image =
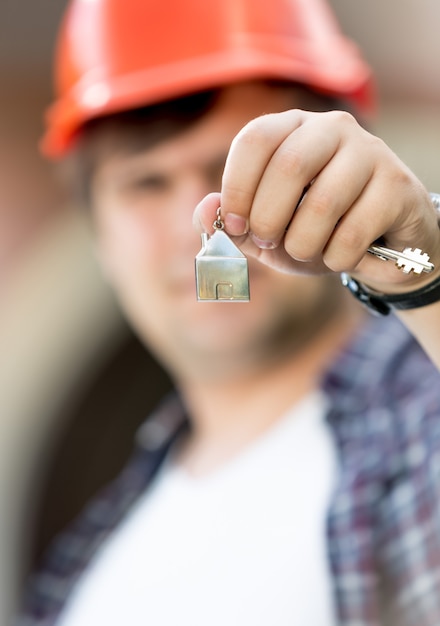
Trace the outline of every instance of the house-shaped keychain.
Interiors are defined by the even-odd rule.
[[[206,233],[202,233],[202,247],[195,260],[197,300],[207,302],[232,302],[236,301],[245,302],[250,301],[248,269],[248,262],[245,256],[222,229],[216,229],[211,237]]]

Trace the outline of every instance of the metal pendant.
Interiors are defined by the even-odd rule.
[[[197,300],[205,302],[248,302],[250,298],[248,267],[248,262],[246,257],[224,231],[224,224],[220,217],[220,207],[217,211],[217,218],[213,225],[215,232],[211,237],[206,233],[201,234],[202,247],[195,259],[196,281]]]

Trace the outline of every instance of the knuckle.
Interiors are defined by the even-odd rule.
[[[273,164],[282,175],[288,178],[293,177],[291,176],[300,174],[304,167],[305,163],[305,156],[300,151],[296,150],[290,146],[281,146],[276,152],[273,157]]]
[[[366,132],[365,135],[365,145],[372,155],[377,159],[376,163],[380,163],[382,169],[384,166],[389,167],[393,167],[396,165],[395,161],[395,157],[392,152],[383,139],[373,134]]]
[[[358,230],[345,228],[334,237],[330,245],[323,251],[323,261],[328,268],[335,272],[339,272],[353,269],[358,263],[363,254],[365,248],[364,241],[364,234]]]
[[[350,112],[343,110],[334,110],[327,113],[329,120],[336,124],[344,126],[351,126],[355,124],[357,125],[357,122],[354,116]]]
[[[232,143],[235,144],[239,143],[246,144],[252,147],[257,145],[264,144],[270,137],[270,131],[267,122],[269,115],[263,115],[248,122],[237,134]]]
[[[328,189],[320,188],[317,185],[314,189],[312,185],[312,190],[308,192],[310,195],[308,199],[310,203],[309,208],[318,219],[325,217],[334,212],[335,199]]]
[[[405,167],[394,167],[390,175],[391,180],[391,184],[409,191],[415,190],[417,186],[417,181],[410,171]]]
[[[362,247],[364,245],[365,233],[358,228],[350,228],[344,227],[339,229],[338,230],[334,243],[337,248],[338,249],[349,252],[351,251],[358,252]]]

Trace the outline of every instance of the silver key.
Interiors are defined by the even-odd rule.
[[[430,258],[428,254],[423,252],[419,247],[414,249],[407,247],[401,252],[382,246],[372,244],[367,251],[383,260],[394,260],[397,268],[401,269],[405,273],[413,272],[416,274],[421,274],[422,272],[431,273],[434,269],[434,264],[430,262]]]

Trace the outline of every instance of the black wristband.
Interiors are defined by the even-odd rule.
[[[371,290],[348,274],[342,272],[341,277],[342,284],[361,302],[372,312],[379,315],[387,315],[393,310],[407,310],[426,306],[440,300],[440,277],[428,284],[416,290],[410,292],[397,294],[384,294]]]

